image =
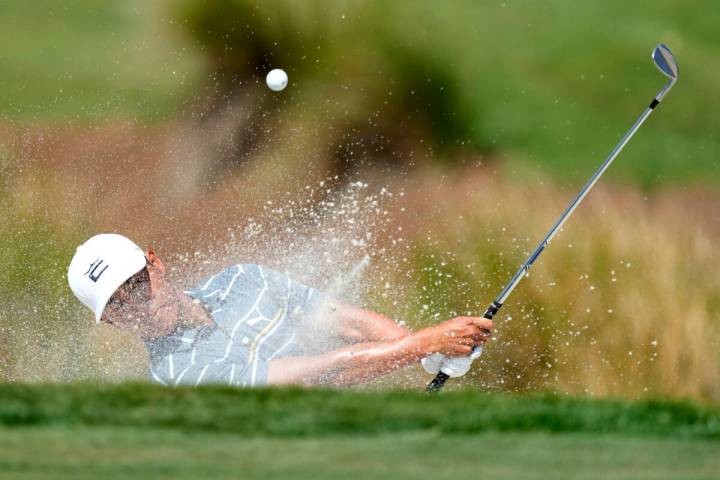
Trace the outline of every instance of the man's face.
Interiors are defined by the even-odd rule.
[[[153,301],[153,297],[150,279],[147,268],[136,274],[118,288],[108,302],[101,318],[101,321],[125,330],[131,330],[145,337],[148,332],[148,327],[152,320],[151,309]]]
[[[165,278],[165,268],[162,262],[155,254],[153,250],[149,249],[146,255],[147,266],[119,287],[108,302],[101,318],[102,321],[122,329],[131,331],[145,338],[155,338],[169,334],[175,329],[180,318],[180,305],[183,298],[183,293],[171,285]]]

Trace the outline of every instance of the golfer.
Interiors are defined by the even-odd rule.
[[[420,361],[429,373],[436,373],[440,370],[451,376],[462,376],[470,367],[469,353],[473,347],[488,341],[493,321],[477,317],[458,317],[437,325],[414,332],[385,316],[343,303],[315,289],[303,285],[271,269],[251,264],[234,265],[202,281],[189,290],[182,290],[168,280],[164,264],[152,249],[144,251],[129,239],[118,234],[99,234],[78,247],[68,269],[68,283],[78,299],[93,311],[96,321],[134,332],[144,341],[150,356],[150,380],[165,385],[219,383],[237,386],[252,386],[269,384],[346,385],[366,382]],[[318,344],[328,348],[318,352]]]

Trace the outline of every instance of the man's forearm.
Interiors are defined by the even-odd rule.
[[[396,322],[387,316],[351,305],[347,304],[339,304],[335,306],[340,322],[340,333],[343,338],[351,342],[361,342],[384,341],[403,338],[413,333],[409,328]]]
[[[388,341],[363,343],[337,349],[321,355],[309,357],[291,357],[274,360],[270,363],[269,369],[268,382],[272,384],[285,384],[292,383],[309,385],[314,384],[347,385],[366,382],[418,361],[431,352],[419,336],[411,335],[399,339]]]

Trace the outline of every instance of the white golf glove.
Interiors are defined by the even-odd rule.
[[[429,373],[435,375],[439,372],[444,362],[447,357],[439,353],[435,353],[427,357],[422,358],[420,362],[424,369]]]
[[[469,356],[455,357],[450,357],[437,353],[421,359],[421,363],[424,369],[429,373],[435,375],[441,371],[447,375],[454,378],[463,376],[470,370],[473,360],[479,357],[482,350],[476,348]]]
[[[454,378],[463,376],[470,370],[473,359],[469,356],[465,356],[461,357],[446,357],[440,369],[444,373],[450,377]]]

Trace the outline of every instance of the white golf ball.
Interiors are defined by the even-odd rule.
[[[267,74],[266,79],[266,83],[269,88],[274,91],[281,91],[287,86],[288,82],[288,77],[285,71],[281,69],[273,69]]]

